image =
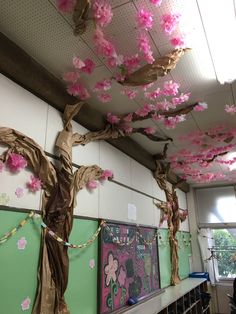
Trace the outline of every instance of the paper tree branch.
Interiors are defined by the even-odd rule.
[[[131,74],[127,74],[123,82],[118,82],[123,85],[132,86],[137,86],[149,84],[157,80],[159,78],[157,77],[162,77],[168,74],[172,70],[175,68],[178,62],[184,53],[190,50],[192,50],[188,48],[184,48],[186,49],[177,49],[166,55],[157,59],[151,64],[147,64]]]

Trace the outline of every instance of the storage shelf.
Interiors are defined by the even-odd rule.
[[[178,285],[169,287],[165,289],[164,293],[163,293],[148,300],[131,307],[129,310],[125,311],[126,314],[174,314],[210,314],[210,307],[208,303],[206,308],[202,307],[207,304],[203,302],[203,298],[207,293],[207,283],[206,279],[192,278],[188,278],[182,281]]]

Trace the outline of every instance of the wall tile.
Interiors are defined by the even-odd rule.
[[[151,171],[134,160],[131,160],[131,186],[136,189],[147,194],[152,195],[153,193],[152,181],[153,179]]]
[[[136,223],[139,224],[151,226],[155,226],[155,215],[153,205],[153,199],[145,196],[139,193],[135,192],[132,191],[132,203],[136,206],[137,210],[137,219]]]

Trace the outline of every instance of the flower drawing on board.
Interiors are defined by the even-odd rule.
[[[121,266],[120,269],[118,277],[118,280],[120,287],[125,286],[126,274],[126,272],[123,266]]]
[[[17,246],[19,250],[24,250],[27,244],[27,239],[26,241],[25,237],[21,237],[17,242]]]
[[[89,264],[89,266],[92,270],[95,266],[95,260],[94,259],[90,259]]]
[[[7,205],[9,202],[10,201],[10,197],[5,193],[1,193],[0,196],[0,205]]]
[[[24,311],[28,310],[30,307],[31,299],[28,297],[24,299],[21,304],[21,309]]]
[[[23,197],[24,196],[24,192],[23,188],[18,187],[15,192],[16,197],[19,198]]]
[[[117,277],[116,273],[118,269],[118,260],[114,258],[112,253],[110,252],[108,256],[108,264],[105,266],[104,271],[106,275],[106,280],[105,278],[106,286],[109,286],[111,280],[113,280],[113,282],[116,282]]]

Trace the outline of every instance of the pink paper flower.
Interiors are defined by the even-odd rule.
[[[88,190],[93,190],[97,188],[99,184],[98,183],[96,180],[92,180],[88,182],[86,186]]]
[[[145,97],[151,100],[154,100],[162,95],[162,90],[161,92],[160,88],[157,88],[155,91],[151,92],[145,92],[144,95]]]
[[[236,106],[234,105],[225,105],[225,110],[224,108],[225,112],[226,112],[232,115],[234,115],[236,112]]]
[[[120,269],[118,277],[118,280],[120,287],[125,286],[126,274],[126,272],[123,266],[121,266]]]
[[[114,46],[111,42],[106,39],[105,40],[104,34],[101,29],[97,27],[94,33],[93,39],[97,53],[102,56],[110,58],[111,57],[116,57],[117,55]]]
[[[137,96],[138,92],[137,90],[130,90],[126,88],[122,91],[121,90],[121,94],[126,96],[130,99],[132,100],[133,99]]]
[[[140,64],[140,58],[137,53],[136,55],[130,56],[131,57],[125,56],[124,59],[124,65],[129,73],[138,68]]]
[[[147,54],[144,54],[144,59],[148,64],[152,64],[155,60],[152,54],[152,52],[151,52]]]
[[[21,309],[24,311],[29,309],[30,307],[31,299],[28,297],[24,299],[21,304]]]
[[[191,93],[185,93],[187,94],[182,94],[178,97],[176,97],[172,98],[172,104],[176,106],[181,104],[189,100],[190,94]]]
[[[115,77],[114,77],[117,82],[123,82],[125,78],[125,76],[120,74],[121,73],[119,73],[115,74]]]
[[[180,14],[176,13],[177,14],[164,14],[162,17],[161,22],[161,26],[164,31],[168,34],[171,34],[176,28],[179,22],[180,18]]]
[[[8,158],[7,161],[7,165],[9,168],[11,172],[18,172],[23,169],[27,166],[27,162],[25,158],[22,155],[14,153],[11,153]]]
[[[99,100],[103,103],[107,103],[111,101],[112,100],[112,96],[106,93],[102,93],[97,96]]]
[[[80,77],[79,74],[80,73],[74,72],[66,72],[63,76],[63,80],[67,82],[70,82],[75,83],[78,79]]]
[[[172,45],[176,48],[182,48],[186,47],[186,43],[184,37],[182,36],[178,36],[180,37],[173,37],[170,41]]]
[[[160,6],[162,2],[162,0],[149,0],[150,2],[151,3],[157,6]]]
[[[100,27],[105,27],[111,23],[113,15],[111,7],[107,0],[95,0],[92,6],[93,15],[96,22]]]
[[[91,269],[95,268],[95,260],[94,259],[90,259],[89,264],[89,266]]]
[[[30,180],[31,181],[27,182],[27,187],[29,190],[30,191],[34,193],[38,191],[42,188],[42,181],[38,178],[32,175],[31,174]]]
[[[96,65],[95,64],[92,60],[88,58],[89,59],[85,59],[84,62],[85,65],[81,68],[80,67],[81,72],[88,73],[86,74],[91,74],[94,70]]]
[[[156,129],[151,127],[148,127],[144,129],[144,132],[147,134],[154,134],[156,131]]]
[[[4,163],[0,160],[0,173],[4,171],[3,170],[5,169],[5,167]]]
[[[18,187],[15,192],[15,195],[18,197],[16,198],[20,198],[24,196],[24,189],[19,187]]]
[[[164,82],[164,85],[163,94],[167,96],[174,96],[178,94],[178,90],[180,86],[181,85],[177,83],[172,81],[168,81]]]
[[[104,170],[101,177],[99,178],[102,180],[108,180],[109,178],[113,178],[113,172],[111,170],[107,169],[105,170]]]
[[[61,13],[71,12],[73,9],[75,5],[75,0],[56,0],[56,5],[59,11],[63,12]]]
[[[201,102],[199,102],[198,105],[197,104],[194,108],[194,111],[199,112],[206,110],[208,107],[207,103]]]
[[[107,121],[111,124],[118,124],[120,122],[120,118],[117,118],[119,117],[111,113],[108,113],[107,116]]]
[[[126,122],[131,122],[133,117],[133,115],[134,114],[130,113],[122,119]]]
[[[26,237],[21,237],[17,242],[17,246],[19,250],[24,250],[27,244],[27,242],[25,238]]]
[[[146,54],[150,53],[151,49],[151,48],[148,36],[145,33],[141,33],[138,37],[137,41],[138,45],[139,51],[144,52],[142,53]]]
[[[135,111],[135,114],[141,117],[144,117],[148,115],[150,111],[154,110],[155,107],[154,105],[145,104],[143,107]],[[154,107],[152,107],[153,105]]]
[[[153,24],[153,15],[152,13],[148,11],[143,8],[140,8],[137,14],[137,21],[138,27],[146,30],[150,30],[152,28]]]
[[[80,69],[84,67],[85,67],[85,63],[78,57],[74,57],[73,59],[73,63],[74,67]]]
[[[67,91],[70,95],[77,96],[79,96],[81,100],[84,100],[90,97],[90,95],[85,87],[80,83],[77,83],[73,84],[69,86],[68,85]]]
[[[126,133],[127,134],[131,134],[133,131],[133,129],[130,125],[126,124],[122,124],[120,127],[120,129]]]
[[[97,82],[93,90],[94,92],[101,91],[106,91],[110,89],[112,84],[112,80],[110,79],[104,79],[104,80]]]

